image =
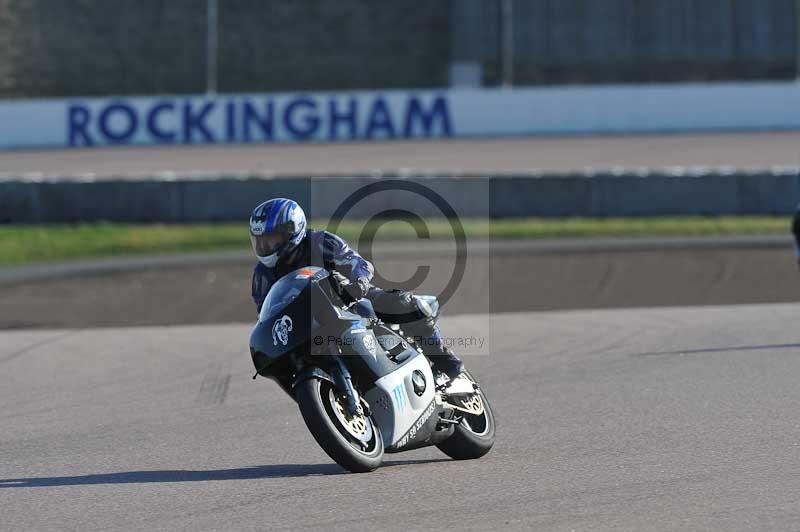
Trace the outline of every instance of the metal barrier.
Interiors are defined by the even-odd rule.
[[[780,171],[717,173],[694,173],[677,170],[671,172],[572,174],[497,176],[451,176],[407,178],[425,185],[448,201],[460,217],[597,217],[683,215],[788,215],[794,211],[798,194],[798,168]],[[266,177],[177,180],[173,177],[163,180],[50,180],[33,182],[15,181],[0,182],[0,223],[49,223],[90,221],[139,222],[186,222],[244,220],[260,197],[292,197],[305,206],[311,205],[309,215],[315,218],[327,218],[353,191],[382,178],[366,177],[270,178]],[[392,192],[371,199],[368,206],[356,204],[347,216],[356,219],[368,216],[376,209],[396,208]],[[414,211],[420,216],[442,216],[436,205],[419,202]]]

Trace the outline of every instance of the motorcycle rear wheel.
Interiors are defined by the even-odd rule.
[[[495,419],[490,405],[482,390],[477,392],[483,407],[483,412],[479,415],[475,415],[459,412],[463,419],[461,424],[455,426],[453,435],[437,445],[440,450],[450,457],[457,460],[464,460],[480,458],[489,452],[495,442]],[[463,372],[472,382],[477,382],[467,370]]]
[[[341,393],[328,381],[316,378],[311,378],[299,384],[296,389],[297,402],[306,425],[314,438],[323,450],[339,465],[352,472],[359,473],[373,471],[382,463],[384,447],[380,431],[369,416],[344,416],[341,409],[342,400]],[[368,441],[361,441],[356,437],[360,434],[368,435]]]

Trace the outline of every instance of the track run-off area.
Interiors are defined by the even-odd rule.
[[[163,176],[174,179],[208,176],[267,174],[286,176],[377,174],[404,171],[458,173],[502,172],[507,173],[538,171],[551,172],[569,172],[586,168],[603,169],[622,167],[630,169],[670,167],[759,168],[800,165],[800,133],[793,131],[707,133],[615,136],[520,137],[488,139],[429,139],[404,141],[278,144],[129,147],[38,150],[13,150],[0,153],[0,179],[38,180],[45,176],[56,176],[64,179],[103,176],[123,177],[129,179]]]
[[[0,331],[0,369],[2,373],[0,425],[0,529],[5,530],[497,530],[797,530],[800,526],[800,339],[797,325],[800,304],[782,304],[514,313],[444,317],[443,332],[453,338],[485,333],[485,354],[465,357],[493,404],[498,422],[496,447],[483,459],[456,463],[434,448],[387,456],[385,465],[372,474],[348,474],[330,461],[309,435],[293,402],[270,380],[251,380],[247,324]]]

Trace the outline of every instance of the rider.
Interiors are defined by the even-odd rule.
[[[252,246],[259,261],[255,267],[252,283],[252,295],[259,313],[266,295],[273,283],[288,273],[305,266],[314,265],[337,271],[352,282],[344,288],[348,296],[354,301],[366,298],[374,309],[375,314],[385,322],[394,323],[403,321],[403,332],[417,340],[424,353],[431,361],[435,370],[441,371],[453,379],[463,370],[463,363],[443,344],[438,328],[430,314],[430,308],[420,308],[411,291],[385,290],[369,285],[373,275],[373,266],[355,251],[340,237],[330,232],[308,229],[305,215],[301,207],[293,200],[278,198],[266,201],[255,208],[250,217],[250,231]],[[369,305],[362,305],[361,311],[366,307],[368,312],[372,311]]]

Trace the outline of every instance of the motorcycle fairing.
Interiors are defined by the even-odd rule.
[[[395,370],[375,381],[375,386],[364,395],[381,430],[386,450],[395,449],[395,445],[414,428],[413,437],[409,437],[402,448],[407,448],[410,440],[424,440],[434,430],[439,408],[435,403],[435,387],[432,372],[427,358],[423,354],[417,353]],[[424,377],[425,388],[421,395],[416,394],[412,376],[416,370]],[[418,428],[414,425],[424,417],[425,421],[434,420],[432,427],[430,423],[423,423]],[[435,411],[430,411],[432,405]]]
[[[366,372],[372,380],[378,379],[393,372],[398,368],[398,364],[391,360],[371,329],[367,328],[366,321],[359,324],[355,324],[341,334],[343,348],[341,353],[360,357],[357,362],[350,359],[345,361],[349,365],[356,363],[361,371]]]

